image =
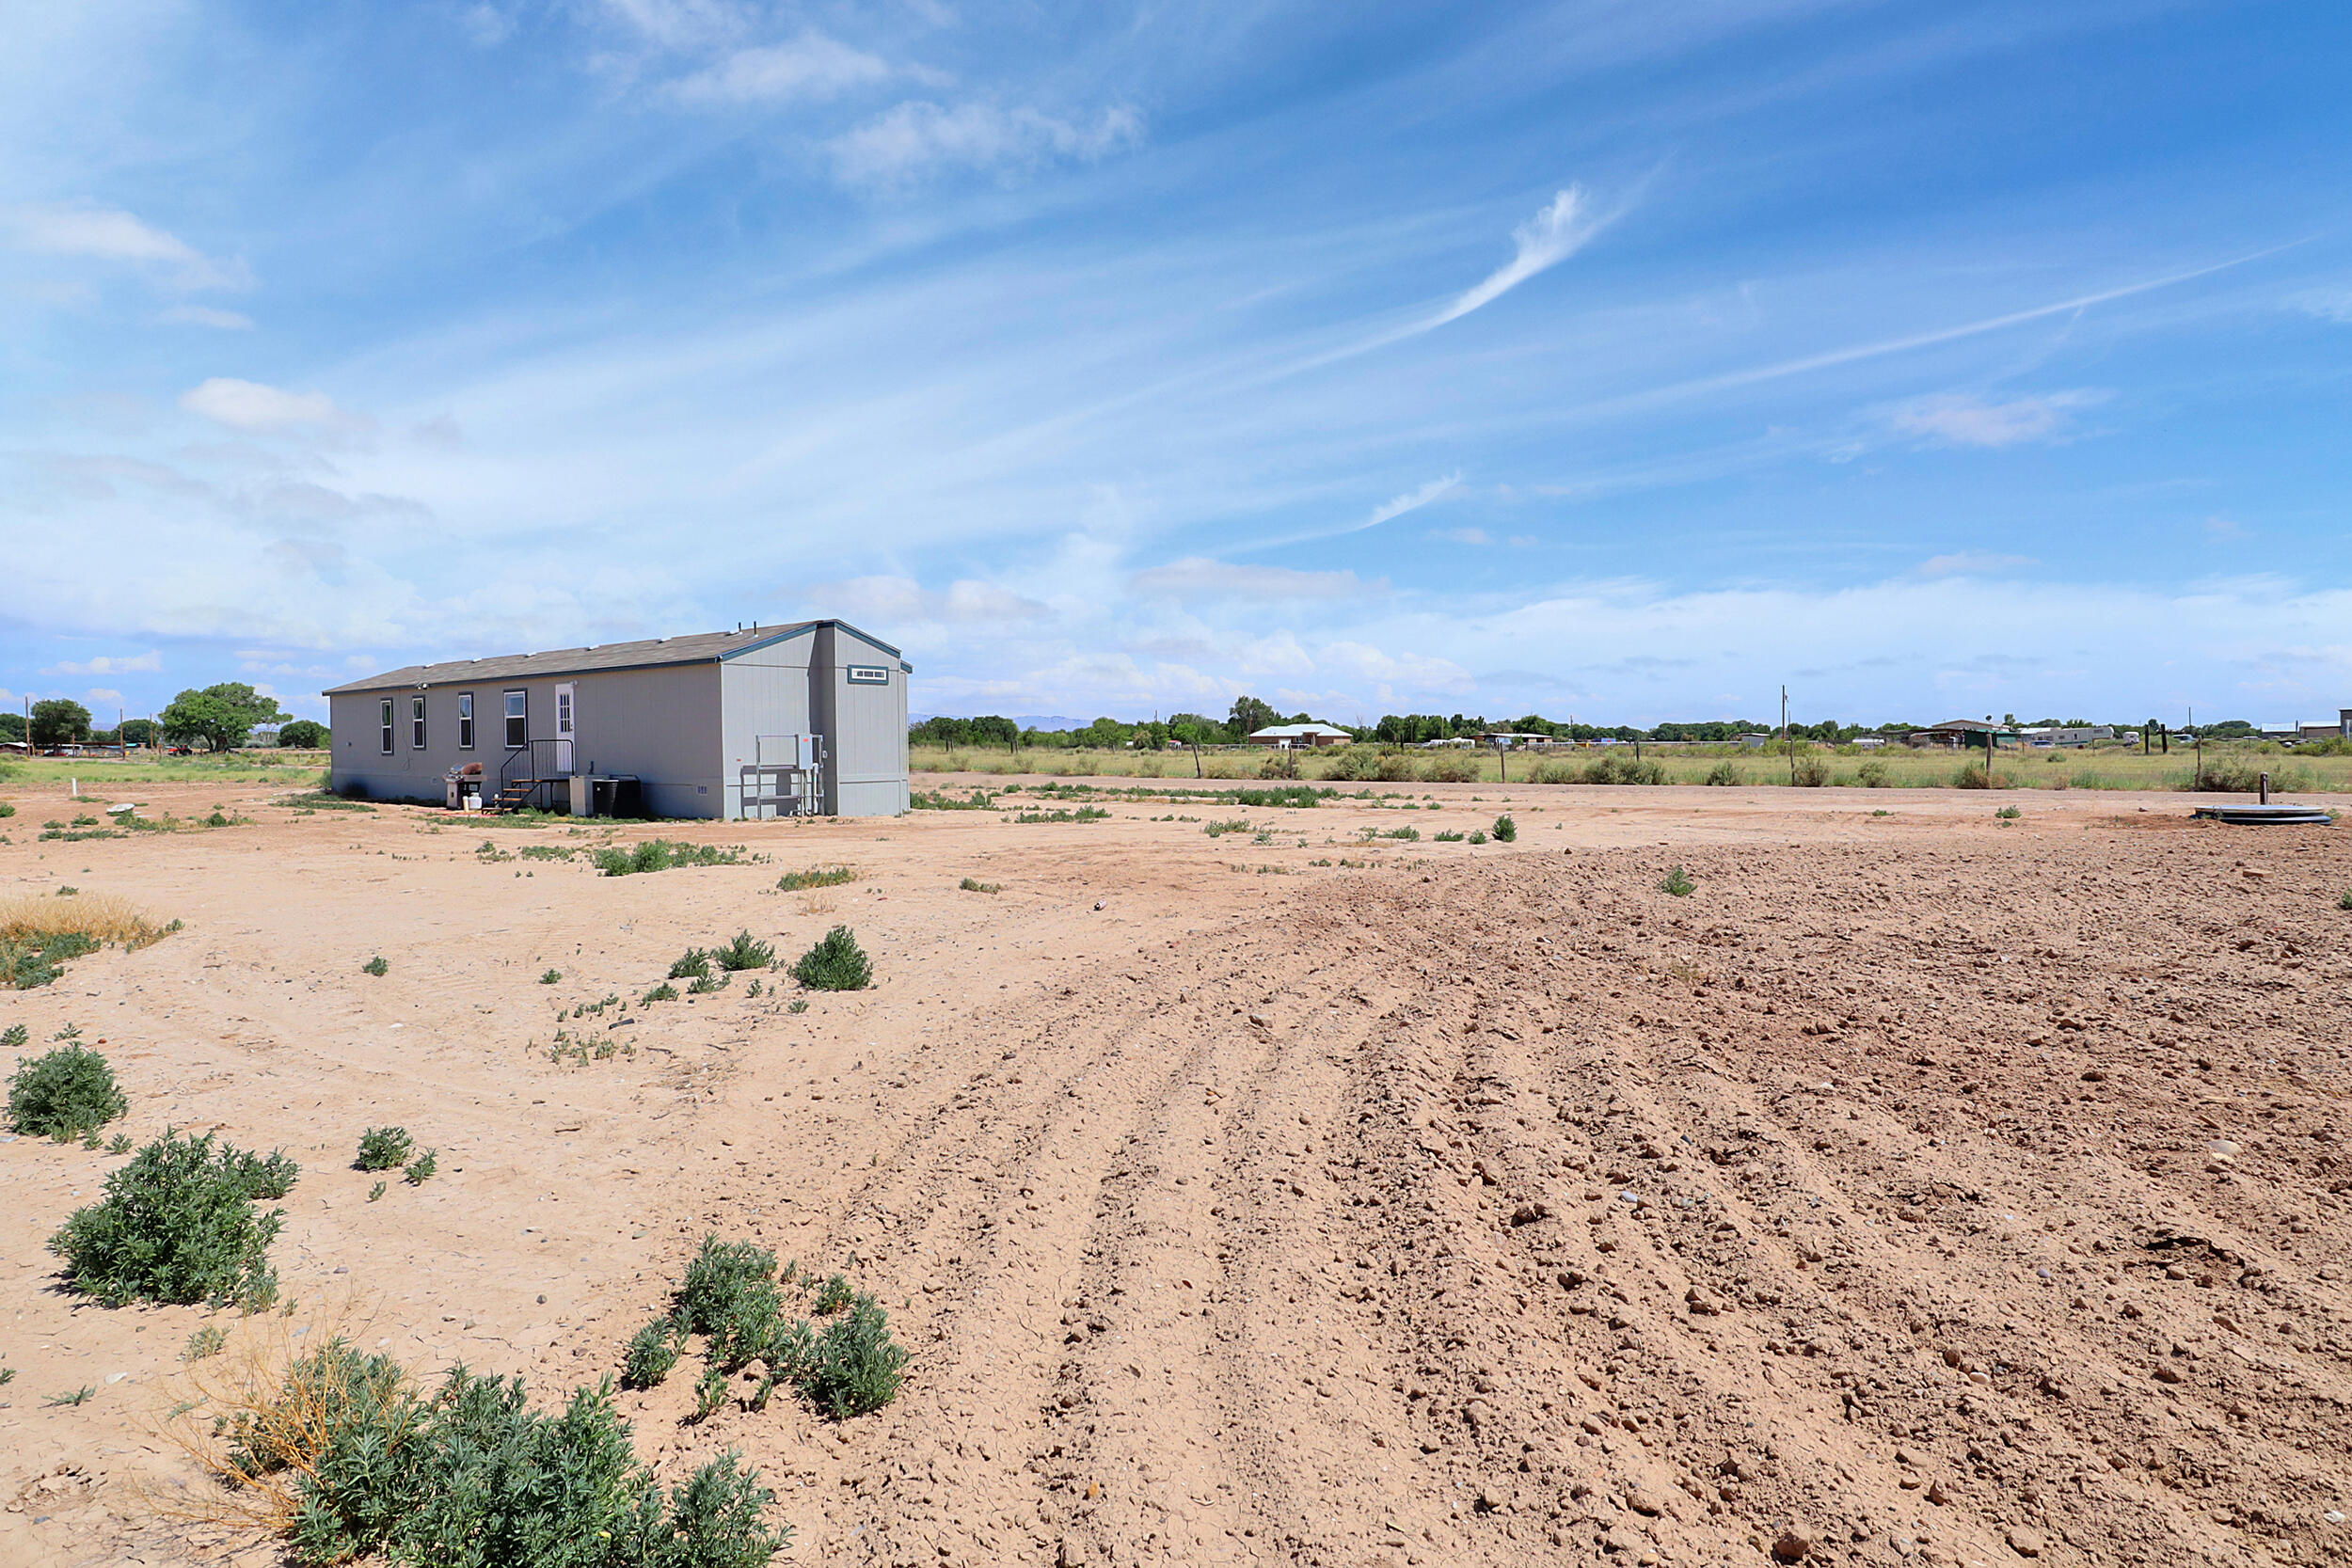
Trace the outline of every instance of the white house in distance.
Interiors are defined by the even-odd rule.
[[[1249,744],[1282,749],[1311,749],[1350,744],[1355,737],[1348,731],[1322,723],[1270,725],[1252,733],[1247,737]]]

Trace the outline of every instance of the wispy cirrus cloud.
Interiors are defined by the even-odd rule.
[[[882,58],[811,30],[787,42],[740,48],[671,85],[669,92],[683,103],[711,106],[768,104],[829,98],[861,86],[881,82],[899,73]]]
[[[1565,261],[1581,249],[1609,220],[1594,214],[1589,199],[1579,185],[1564,189],[1530,221],[1514,230],[1515,253],[1511,260],[1445,307],[1426,323],[1424,329],[1444,325],[1477,310],[1533,277]]]
[[[1327,600],[1354,598],[1388,592],[1387,579],[1366,583],[1353,570],[1310,571],[1280,567],[1242,565],[1203,557],[1192,557],[1134,574],[1128,580],[1131,591],[1144,596],[1182,599],[1237,598],[1263,600]]]
[[[33,254],[148,266],[161,270],[167,280],[179,287],[193,289],[237,287],[246,281],[243,267],[215,261],[175,235],[149,224],[128,212],[90,202],[20,206],[0,211],[0,232],[5,232],[10,248]]]
[[[2076,411],[2106,401],[2107,393],[2090,389],[2077,389],[1995,401],[1966,394],[1943,394],[1913,400],[1894,410],[1890,420],[1897,431],[1951,446],[1999,448],[2028,442],[2047,442],[2067,436]]]
[[[954,580],[944,592],[929,590],[910,577],[876,574],[833,582],[811,583],[799,595],[812,604],[837,607],[828,612],[882,625],[908,621],[953,624],[999,624],[1034,619],[1048,614],[1048,606],[996,584],[971,578]]]
[[[180,407],[228,428],[251,435],[306,428],[320,431],[350,431],[370,428],[372,421],[339,408],[328,395],[321,391],[294,392],[262,384],[230,377],[213,377],[181,395]]]
[[[1004,107],[976,101],[947,107],[926,100],[902,102],[877,118],[833,139],[827,146],[837,178],[853,186],[885,188],[907,185],[951,169],[993,171],[1005,178],[1053,162],[1094,162],[1142,141],[1145,129],[1140,115],[1126,106],[1108,107],[1090,121],[1065,119],[1029,106]]]

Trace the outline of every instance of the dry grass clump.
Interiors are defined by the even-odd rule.
[[[178,927],[178,923],[159,926],[131,902],[112,895],[76,895],[70,896],[20,895],[0,902],[0,942],[33,947],[63,935],[77,934],[101,943],[135,950],[151,944]]]

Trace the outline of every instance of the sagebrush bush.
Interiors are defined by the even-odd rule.
[[[765,970],[774,962],[775,955],[771,944],[755,938],[744,928],[726,945],[713,950],[709,957],[727,971]]]
[[[362,1171],[382,1171],[401,1166],[408,1161],[413,1151],[413,1138],[404,1127],[371,1127],[365,1130],[359,1141],[354,1168]]]
[[[265,1253],[283,1223],[283,1211],[257,1212],[257,1172],[268,1164],[216,1141],[212,1133],[184,1140],[168,1129],[163,1139],[149,1145],[107,1179],[103,1200],[75,1212],[47,1244],[66,1261],[70,1286],[117,1307],[137,1299],[180,1306],[201,1302],[260,1307],[275,1300],[278,1283]]]
[[[1507,814],[1497,816],[1490,830],[1491,836],[1496,842],[1506,843],[1516,842],[1517,829],[1514,818]]]
[[[679,1360],[681,1333],[675,1317],[665,1315],[646,1324],[628,1342],[623,1362],[622,1386],[633,1389],[646,1389],[658,1386]]]
[[[283,1525],[296,1560],[319,1566],[373,1555],[411,1568],[759,1568],[790,1540],[788,1528],[771,1530],[762,1517],[774,1497],[731,1450],[704,1465],[666,1495],[634,1450],[629,1428],[613,1404],[610,1383],[577,1389],[562,1412],[549,1415],[530,1410],[522,1378],[485,1377],[455,1367],[437,1392],[421,1395],[398,1365],[336,1341],[295,1363],[275,1395],[260,1400],[231,1429],[228,1457],[215,1465],[230,1484],[290,1493],[293,1506]]]
[[[872,965],[847,926],[836,926],[796,962],[793,975],[804,989],[827,990],[850,990],[864,989],[871,983]]]
[[[889,1337],[886,1315],[870,1294],[859,1294],[846,1314],[833,1322],[817,1339],[810,1361],[801,1379],[803,1391],[817,1407],[839,1420],[882,1408],[897,1396],[902,1382],[907,1353]]]
[[[1718,761],[1702,782],[1707,785],[1715,786],[1738,786],[1745,784],[1743,774],[1729,759]]]
[[[103,1125],[127,1114],[128,1103],[103,1054],[74,1043],[54,1049],[22,1065],[9,1080],[8,1115],[12,1129],[19,1133],[49,1137],[63,1142],[88,1135]]]

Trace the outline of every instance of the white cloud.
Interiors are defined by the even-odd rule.
[[[974,579],[958,579],[943,594],[926,590],[913,578],[882,575],[810,585],[799,596],[825,613],[864,619],[883,626],[895,621],[971,624],[1030,620],[1049,613],[1046,606],[994,584]]]
[[[893,73],[884,60],[812,31],[788,43],[743,48],[673,85],[670,91],[684,103],[710,105],[772,103],[835,95],[853,87],[884,80]]]
[[[1467,527],[1445,530],[1431,531],[1427,536],[1433,539],[1473,546],[1492,546],[1494,539],[1482,529]]]
[[[1367,585],[1352,570],[1305,571],[1271,566],[1246,566],[1196,556],[1135,574],[1129,580],[1130,590],[1145,595],[1184,599],[1230,597],[1264,600],[1352,598],[1387,592],[1386,578]]]
[[[369,421],[340,409],[326,393],[315,391],[299,393],[235,378],[215,376],[181,396],[179,406],[231,429],[255,434],[303,427],[324,430],[348,430],[365,427]]]
[[[239,312],[200,306],[180,305],[163,312],[161,319],[167,323],[200,325],[225,330],[251,330],[256,324],[250,317]]]
[[[1533,220],[1514,230],[1515,254],[1512,260],[1454,300],[1425,325],[1433,327],[1457,319],[1485,306],[1523,282],[1575,254],[1606,224],[1592,214],[1581,188],[1573,185],[1561,191]]]
[[[119,705],[125,702],[124,694],[117,689],[105,688],[92,688],[85,691],[84,700],[89,704],[104,705]],[[103,725],[103,720],[100,727],[112,727]]]
[[[162,656],[157,649],[141,655],[121,657],[102,656],[84,661],[67,661],[44,668],[42,673],[99,676],[159,673],[162,668]]]
[[[1092,125],[1075,123],[1026,107],[1006,109],[977,102],[948,107],[924,101],[908,101],[827,144],[838,176],[848,183],[869,186],[905,185],[946,168],[994,169],[1008,174],[1055,160],[1095,161],[1142,139],[1142,121],[1131,108],[1107,108]]]
[[[2008,573],[2039,564],[2036,559],[2022,556],[1976,552],[1958,552],[1935,556],[1923,562],[1919,569],[1920,575],[1930,577],[1961,576],[1980,576]]]
[[[2308,291],[2294,297],[2295,306],[2306,313],[2336,324],[2352,325],[2352,288]]]
[[[1418,691],[1470,692],[1474,683],[1466,668],[1443,657],[1414,654],[1392,656],[1376,647],[1359,641],[1341,641],[1325,645],[1320,654],[1321,666],[1381,684],[1384,694],[1400,687]]]
[[[739,35],[750,23],[743,8],[725,0],[605,0],[604,9],[623,21],[650,42],[671,49],[690,48]]]
[[[1945,394],[1914,400],[1894,411],[1891,420],[1898,431],[1948,445],[1998,448],[2029,441],[2048,441],[2064,437],[2074,411],[2105,402],[2106,394],[2096,390],[2081,389],[2033,395],[1995,403],[1965,394]]]
[[[514,33],[516,24],[515,17],[487,3],[475,4],[461,15],[460,24],[470,41],[479,47],[490,48],[501,43]]]
[[[0,212],[0,230],[6,230],[11,247],[28,253],[168,267],[182,286],[200,288],[230,286],[240,279],[236,271],[215,262],[176,236],[149,225],[126,211],[89,204],[25,205]]]

